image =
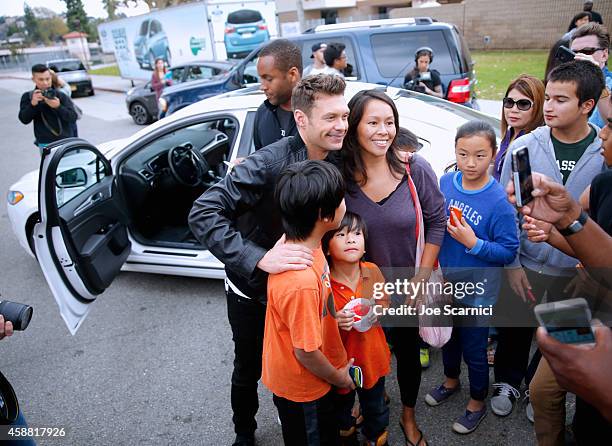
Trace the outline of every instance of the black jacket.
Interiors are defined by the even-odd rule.
[[[283,234],[281,219],[274,198],[274,191],[279,174],[289,165],[308,159],[306,147],[300,136],[298,135],[283,139],[257,151],[235,166],[225,178],[202,194],[195,202],[189,216],[189,224],[192,232],[203,245],[224,264],[227,276],[240,291],[248,296],[261,302],[266,302],[267,273],[257,268],[257,264],[265,254]]]
[[[19,116],[19,120],[24,124],[28,124],[34,120],[34,128],[35,142],[46,144],[73,136],[71,126],[78,118],[71,99],[60,91],[56,90],[56,93],[60,100],[60,106],[56,109],[51,108],[45,103],[41,101],[36,106],[32,106],[31,101],[32,91],[25,92],[21,98]]]
[[[266,99],[259,107],[255,115],[253,138],[255,149],[256,151],[271,144],[287,136],[294,136],[298,135],[296,124],[292,116],[289,128],[283,129],[277,114],[278,106],[274,106]]]

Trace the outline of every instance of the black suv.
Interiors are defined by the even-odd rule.
[[[419,18],[390,19],[317,26],[300,35],[288,38],[301,46],[304,64],[304,68],[312,62],[310,58],[312,45],[319,42],[340,42],[346,45],[347,60],[353,70],[346,79],[402,87],[406,73],[413,68],[416,49],[425,46],[430,47],[434,53],[434,59],[430,68],[437,70],[441,76],[445,98],[453,102],[476,108],[475,95],[476,78],[469,50],[462,36],[454,25],[435,21],[428,17]],[[233,69],[227,78],[216,81],[199,81],[184,85],[169,88],[164,91],[160,100],[160,110],[163,116],[207,97],[241,88],[259,82],[256,69],[257,57],[262,45],[251,53],[238,65]]]

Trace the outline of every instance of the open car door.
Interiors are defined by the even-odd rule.
[[[122,210],[115,181],[109,161],[103,157],[97,149],[82,139],[71,138],[44,148],[39,175],[39,201],[40,221],[34,229],[34,236],[36,255],[45,277],[59,307],[61,315],[67,325],[70,332],[74,335],[98,296],[112,283],[130,253],[131,245],[128,238],[126,213]]]

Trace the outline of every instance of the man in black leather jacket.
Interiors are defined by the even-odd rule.
[[[273,196],[277,178],[287,165],[308,159],[326,159],[330,152],[339,151],[348,128],[348,107],[344,98],[345,82],[338,76],[318,75],[301,80],[293,91],[292,107],[299,134],[276,142],[256,152],[234,167],[226,177],[196,200],[189,216],[190,228],[200,242],[225,264],[228,316],[233,335],[235,357],[232,378],[231,398],[236,436],[235,445],[254,445],[255,418],[258,408],[257,384],[260,379],[264,329],[267,275],[289,270],[306,269],[313,261],[311,250],[292,244],[285,243],[279,214]]]

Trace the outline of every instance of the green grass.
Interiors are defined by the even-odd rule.
[[[120,76],[120,72],[117,65],[113,65],[111,66],[95,69],[90,70],[90,74],[101,75]]]
[[[510,82],[519,75],[524,73],[532,75],[543,80],[548,51],[542,50],[496,50],[494,51],[475,51],[471,52],[473,58],[476,63],[475,68],[478,81],[477,88],[477,94],[479,98],[495,100],[502,99],[506,89]]]

